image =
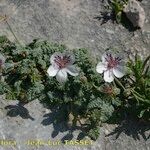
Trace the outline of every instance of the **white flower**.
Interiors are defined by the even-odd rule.
[[[48,68],[47,73],[50,74],[48,75],[52,77],[56,76],[56,79],[61,83],[66,82],[67,80],[67,73],[68,73],[73,76],[77,76],[79,73],[75,66],[72,64],[75,62],[75,58],[73,54],[66,53],[62,53],[56,52],[51,56],[50,60],[51,64],[52,65]]]
[[[102,55],[102,62],[99,62],[96,67],[96,71],[101,74],[104,73],[104,80],[107,82],[112,82],[114,79],[114,77],[121,78],[124,76],[124,63],[122,58],[116,55],[112,55],[110,52],[106,52],[106,53]]]

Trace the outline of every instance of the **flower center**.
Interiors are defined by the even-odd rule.
[[[70,61],[70,56],[61,56],[63,57],[59,56],[55,56],[55,60],[54,60],[57,65],[59,68],[60,69],[65,68],[71,60]]]
[[[111,54],[106,54],[107,56],[107,58],[105,58],[108,63],[107,66],[108,69],[111,69],[117,67],[118,63],[119,64],[121,60],[121,58],[117,57],[113,58]]]

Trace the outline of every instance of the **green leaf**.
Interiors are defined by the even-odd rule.
[[[99,136],[100,132],[99,134],[99,129],[97,128],[93,129],[91,129],[88,134],[89,137],[91,137],[91,139],[96,140]]]
[[[146,110],[142,110],[140,113],[139,118],[142,118]]]
[[[150,59],[150,54],[145,60],[143,63],[142,68],[143,72],[144,70],[146,66],[146,65]]]
[[[20,80],[16,82],[15,82],[14,86],[16,90],[17,96],[19,96],[21,89],[21,85],[22,81]]]

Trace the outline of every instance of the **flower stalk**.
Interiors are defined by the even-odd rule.
[[[121,86],[124,91],[126,91],[126,89],[120,81],[116,78],[115,77],[115,81]]]

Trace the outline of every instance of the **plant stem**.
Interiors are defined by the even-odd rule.
[[[137,100],[138,102],[139,100],[148,104],[150,104],[150,102],[144,98],[139,95],[139,93],[138,93],[133,89],[131,89],[131,91],[133,95]]]
[[[77,120],[79,123],[81,127],[83,125],[80,119],[80,118],[77,117]]]
[[[126,89],[125,88],[120,81],[116,78],[115,77],[115,81],[122,87],[125,92]]]
[[[116,85],[114,81],[113,82],[113,86],[116,87]]]

